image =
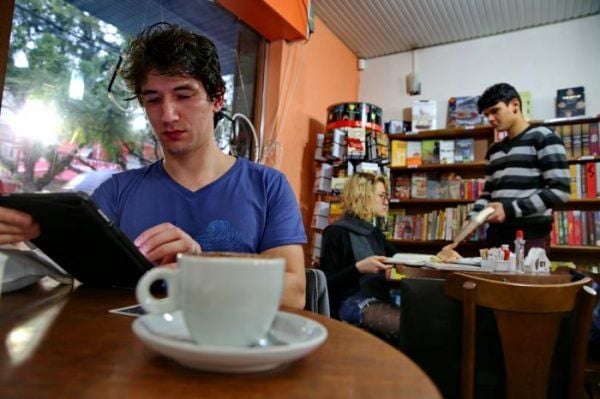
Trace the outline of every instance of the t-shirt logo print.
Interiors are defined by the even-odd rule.
[[[220,251],[243,252],[243,248],[242,240],[239,233],[228,221],[222,220],[214,220],[208,224],[206,232],[196,237],[196,241],[200,243],[202,250],[207,252],[212,251]]]

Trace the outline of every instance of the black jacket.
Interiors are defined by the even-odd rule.
[[[320,266],[327,276],[328,288],[330,300],[331,313],[333,317],[338,317],[338,309],[343,300],[361,291],[366,295],[373,296],[385,301],[390,301],[388,285],[383,274],[377,276],[377,280],[369,277],[366,285],[364,277],[355,266],[357,261],[355,258],[348,229],[335,223],[326,228],[323,234],[321,253]],[[370,225],[371,231],[366,237],[375,255],[393,256],[397,251],[395,247],[387,241],[379,228]],[[360,220],[349,216],[344,216],[351,219]],[[361,288],[361,278],[363,278],[363,283]]]

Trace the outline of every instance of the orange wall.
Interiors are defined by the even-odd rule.
[[[275,162],[266,162],[281,170],[288,178],[300,203],[307,232],[310,238],[310,223],[314,201],[313,187],[315,170],[314,153],[317,133],[324,131],[327,107],[335,103],[357,100],[359,87],[359,72],[357,68],[357,57],[317,18],[315,31],[308,42],[298,41],[289,43],[284,41],[270,43],[267,76],[267,98],[265,106],[265,137],[266,141],[275,135],[282,146],[282,156]]]

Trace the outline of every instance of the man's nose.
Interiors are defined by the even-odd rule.
[[[162,118],[163,122],[168,123],[172,122],[178,119],[178,115],[177,108],[175,102],[169,99],[164,99],[162,103]]]

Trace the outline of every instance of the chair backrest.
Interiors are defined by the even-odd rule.
[[[327,287],[327,281],[325,273],[321,270],[318,269],[306,268],[306,302],[305,309],[329,317],[330,315],[329,299]]]
[[[476,275],[457,273],[448,276],[444,289],[445,294],[454,299],[462,301],[463,315],[462,330],[461,385],[461,397],[466,398],[473,398],[475,366],[475,340],[476,306],[493,309],[501,342],[505,369],[505,390],[507,398],[525,398],[529,399],[546,398],[550,379],[551,365],[560,328],[564,317],[570,314],[574,316],[574,327],[571,338],[568,378],[568,398],[580,398],[583,394],[587,341],[596,291],[587,286],[591,281],[588,277],[575,282],[559,284],[528,284],[495,280]]]

